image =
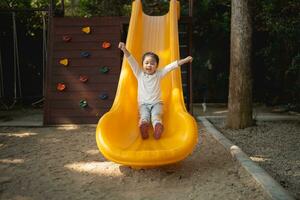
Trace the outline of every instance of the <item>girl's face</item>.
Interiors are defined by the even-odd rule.
[[[151,56],[146,56],[143,61],[143,68],[146,74],[147,74],[151,75],[155,73],[157,69],[157,63],[155,59]]]

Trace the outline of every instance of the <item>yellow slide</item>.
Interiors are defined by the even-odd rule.
[[[96,131],[96,139],[100,152],[109,160],[125,165],[138,168],[159,166],[177,162],[188,156],[193,150],[198,140],[197,131],[197,125],[194,119],[186,110],[184,103],[181,82],[181,75],[180,68],[172,71],[162,79],[161,87],[162,91],[162,97],[164,104],[164,111],[163,122],[165,128],[161,139],[157,140],[153,139],[153,129],[150,130],[150,139],[142,140],[139,130],[138,124],[139,120],[137,97],[137,81],[125,57],[124,58],[116,95],[111,110],[104,115],[99,121]],[[132,10],[127,39],[126,44],[127,48],[141,65],[141,61],[143,53],[148,51],[152,51],[158,54],[160,58],[159,67],[165,66],[173,61],[180,59],[179,52],[178,27],[179,9],[179,3],[175,0],[171,0],[169,11],[165,16],[149,16],[143,13],[141,0],[135,0],[132,5]]]

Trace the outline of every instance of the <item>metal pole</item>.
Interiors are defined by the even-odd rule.
[[[1,83],[0,92],[0,100],[4,95],[4,86],[3,75],[2,58],[1,47],[0,49],[0,85]]]
[[[45,95],[45,80],[46,72],[47,55],[47,30],[46,25],[45,12],[42,13],[43,32],[43,42],[42,47],[43,45],[42,54],[42,70],[43,68],[42,77],[42,86],[43,94],[42,98],[35,102],[30,105],[34,106],[44,101]]]
[[[13,36],[14,54],[14,101],[12,105],[9,107],[11,108],[14,106],[17,101],[18,95],[17,86],[19,89],[19,96],[22,97],[21,82],[20,73],[19,60],[18,47],[17,32],[16,25],[15,12],[12,12],[13,30]]]
[[[0,104],[4,106],[3,107],[7,110],[9,109],[7,105],[2,101],[2,97],[4,97],[4,86],[3,75],[3,71],[2,58],[1,47],[0,49],[0,79],[1,83],[0,81],[1,86],[0,91]]]

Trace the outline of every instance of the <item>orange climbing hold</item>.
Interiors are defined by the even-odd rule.
[[[64,83],[57,83],[57,87],[56,87],[58,91],[64,91],[66,88],[66,84]]]
[[[85,34],[89,34],[91,31],[91,30],[89,26],[85,27],[83,27],[82,30],[82,32],[87,33]]]
[[[106,41],[105,40],[102,44],[102,48],[107,49],[111,47],[111,43],[110,43]]]
[[[62,59],[58,62],[62,65],[67,66],[68,66],[69,62],[70,61],[66,58]]]

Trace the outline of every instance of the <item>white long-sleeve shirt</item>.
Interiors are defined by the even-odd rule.
[[[144,104],[154,104],[162,101],[161,99],[161,95],[160,80],[169,72],[174,69],[178,67],[178,62],[176,61],[173,62],[161,69],[156,71],[154,74],[150,75],[144,72],[142,68],[140,68],[137,62],[131,54],[127,59],[135,76],[136,76],[138,83],[138,101],[139,105]]]

